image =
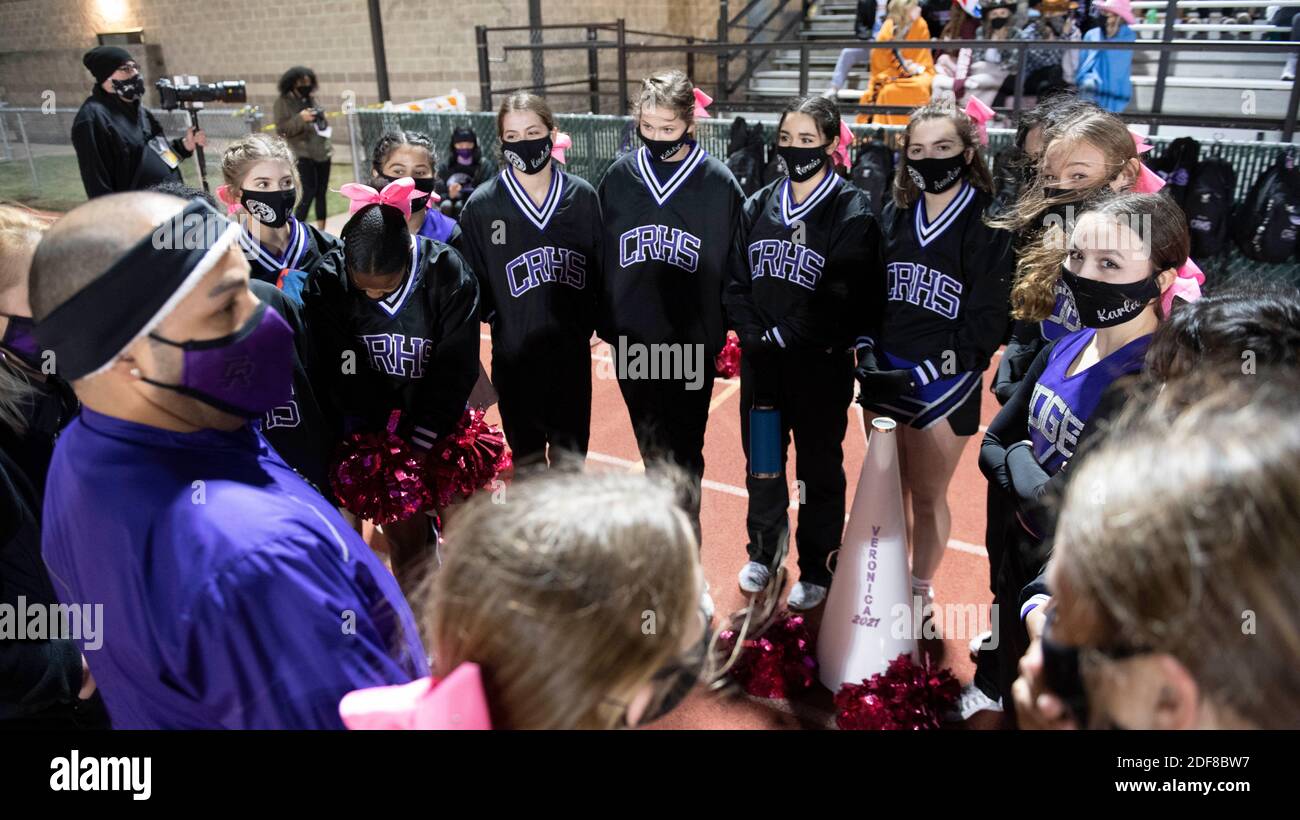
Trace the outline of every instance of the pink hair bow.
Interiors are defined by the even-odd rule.
[[[1177,271],[1174,281],[1162,296],[1161,305],[1165,316],[1168,316],[1172,308],[1173,300],[1176,296],[1187,302],[1193,302],[1201,297],[1201,286],[1205,281],[1205,276],[1197,264],[1190,257]]]
[[[987,130],[987,122],[993,117],[995,112],[978,98],[971,96],[965,108],[965,112],[976,124],[981,144],[987,146],[989,141]]]
[[[1145,136],[1134,131],[1130,130],[1130,134],[1134,142],[1136,152],[1140,155],[1152,150],[1153,146],[1148,143]]]
[[[402,685],[374,687],[352,691],[345,695],[339,704],[339,713],[347,728],[355,730],[485,730],[492,729],[478,664],[463,663],[440,681],[427,677]]]
[[[561,163],[566,163],[565,152],[568,148],[572,147],[572,138],[566,133],[562,132],[558,132],[550,155],[557,161]]]
[[[839,145],[833,155],[833,161],[847,170],[850,166],[850,147],[854,140],[854,135],[850,127],[841,119],[839,138]]]
[[[229,185],[223,184],[217,188],[216,193],[219,201],[226,205],[228,215],[234,215],[241,207],[239,203],[230,201],[231,195]]]
[[[362,208],[372,204],[386,205],[401,210],[405,216],[410,217],[412,210],[411,201],[426,195],[416,189],[413,178],[408,176],[399,178],[388,184],[378,191],[371,186],[358,183],[346,183],[337,192],[350,200],[349,214],[353,214]]]
[[[693,93],[695,100],[695,105],[693,113],[693,118],[710,118],[711,116],[706,109],[713,102],[713,98],[697,87],[693,89]]]
[[[1158,193],[1166,184],[1164,180],[1139,160],[1140,168],[1139,177],[1132,190],[1137,193]]]

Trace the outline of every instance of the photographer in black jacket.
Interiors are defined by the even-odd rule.
[[[71,135],[87,197],[92,198],[108,193],[146,189],[167,180],[182,182],[180,163],[199,146],[206,146],[206,134],[192,126],[183,137],[168,141],[159,122],[142,103],[146,87],[138,65],[127,50],[112,46],[101,46],[87,51],[82,61],[95,78],[95,87],[74,118]]]

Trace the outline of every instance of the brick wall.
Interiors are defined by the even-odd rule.
[[[164,74],[196,74],[205,80],[242,79],[248,83],[249,101],[269,111],[280,74],[290,65],[307,64],[318,72],[324,101],[336,106],[349,89],[359,104],[377,101],[367,4],[358,0],[205,0],[13,0],[0,5],[0,97],[14,105],[39,105],[53,91],[56,105],[78,107],[92,83],[79,59],[96,41],[96,32],[140,27],[158,62],[146,64],[148,83]],[[527,25],[527,0],[383,0],[382,9],[391,93],[396,101],[443,94],[455,86],[467,94],[474,108],[478,103],[478,73],[474,25]],[[717,4],[708,0],[542,0],[543,23],[626,20],[628,28],[710,37],[716,33]],[[546,53],[546,81],[586,80],[587,53]],[[515,51],[505,63],[492,63],[494,85],[530,85],[532,76],[530,55]],[[686,66],[681,55],[636,55],[629,60],[629,78],[633,82],[650,69],[665,65]],[[587,96],[553,96],[556,110],[588,110]],[[493,35],[492,56],[501,56],[500,45],[527,42],[526,32]],[[613,80],[617,75],[616,54],[604,50],[599,57],[601,77]],[[713,58],[697,59],[697,79],[704,85],[713,79]],[[585,31],[545,32],[549,41],[582,40]],[[632,34],[630,41],[667,42]],[[131,48],[143,60],[144,47]],[[605,111],[615,102],[607,97]]]

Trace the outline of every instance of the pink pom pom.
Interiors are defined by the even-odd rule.
[[[437,507],[442,510],[458,498],[467,499],[475,492],[490,484],[512,465],[512,458],[500,429],[483,421],[486,411],[481,408],[467,408],[456,430],[438,440],[426,455],[424,466],[424,480],[432,490]]]
[[[334,463],[329,472],[331,486],[336,496],[346,509],[363,519],[382,525],[407,519],[431,507],[433,498],[422,476],[421,463],[414,449],[394,432],[399,411],[393,411],[387,430],[377,433],[357,433],[350,436],[341,444]]]
[[[944,714],[956,703],[962,687],[948,669],[936,670],[926,661],[918,666],[906,652],[893,660],[883,674],[877,674],[859,684],[844,684],[834,698],[837,727],[849,730],[937,729],[941,726]]]
[[[745,641],[745,645],[730,674],[749,695],[769,699],[785,699],[798,692],[810,689],[815,679],[816,660],[813,651],[813,639],[802,617],[786,612],[759,637]],[[729,652],[734,646],[736,633],[728,629],[719,636],[721,648]]]
[[[727,342],[715,358],[715,367],[717,374],[726,379],[735,378],[740,372],[741,351],[737,335],[733,332],[728,332]]]

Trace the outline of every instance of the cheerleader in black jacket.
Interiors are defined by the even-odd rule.
[[[791,610],[811,609],[824,600],[830,580],[826,557],[840,545],[844,523],[846,482],[842,462],[842,443],[853,393],[853,345],[863,327],[875,324],[867,312],[883,308],[884,292],[879,233],[868,196],[838,175],[832,165],[838,159],[846,166],[851,133],[842,124],[836,103],[818,95],[791,101],[781,116],[777,149],[787,174],[754,194],[745,205],[747,268],[735,271],[724,296],[730,320],[742,338],[741,383],[741,426],[744,451],[749,454],[749,411],[757,398],[775,403],[782,421],[782,462],[791,433],[798,453],[797,476],[804,489],[800,504],[798,539],[799,578],[787,601]],[[788,531],[788,493],[783,469],[779,478],[754,478],[747,469],[749,560],[739,573],[740,589],[752,593],[764,588],[778,544]]]
[[[715,371],[713,361],[726,340],[721,291],[731,265],[744,265],[741,248],[743,197],[740,187],[724,164],[706,153],[694,140],[694,121],[709,101],[681,71],[671,70],[644,79],[636,108],[637,129],[643,146],[615,160],[598,187],[604,221],[602,290],[596,330],[612,346],[620,388],[628,408],[642,457],[646,460],[668,460],[683,466],[699,485],[704,471],[703,446]],[[693,513],[698,530],[698,499]]]
[[[988,227],[982,218],[990,201],[991,180],[983,160],[976,126],[965,114],[941,105],[928,105],[913,113],[906,129],[893,194],[881,217],[888,293],[884,318],[878,334],[861,340],[858,372],[862,404],[868,411],[900,420],[899,456],[912,551],[912,593],[932,601],[931,582],[943,556],[952,526],[946,494],[965,442],[978,431],[982,373],[1004,337],[1009,315],[1009,278],[1014,264],[1008,232]]]
[[[506,98],[497,116],[504,160],[502,172],[479,185],[461,213],[455,244],[480,280],[481,318],[492,327],[492,378],[499,395],[503,427],[517,464],[547,464],[548,449],[551,462],[563,454],[585,460],[590,429],[591,375],[590,339],[594,323],[596,280],[599,272],[601,219],[598,199],[592,186],[551,161],[558,133],[551,110],[543,98],[523,91]]]
[[[315,347],[314,381],[350,430],[382,430],[392,409],[403,410],[403,422],[397,433],[421,450],[428,450],[438,437],[452,431],[461,417],[478,374],[479,283],[458,252],[443,242],[412,236],[406,223],[411,196],[422,196],[409,176],[393,182],[377,194],[367,186],[345,185],[342,192],[353,198],[354,213],[342,230],[344,249],[311,277],[304,293],[304,314]],[[426,515],[418,515],[383,529],[393,548],[393,567],[401,578],[428,554],[429,525]]]
[[[232,143],[222,155],[223,185],[217,189],[217,195],[244,230],[240,237],[241,245],[250,264],[250,278],[270,283],[283,290],[293,301],[300,301],[304,281],[340,243],[339,239],[295,218],[293,211],[300,187],[294,158],[286,142],[276,135],[253,134]]]

